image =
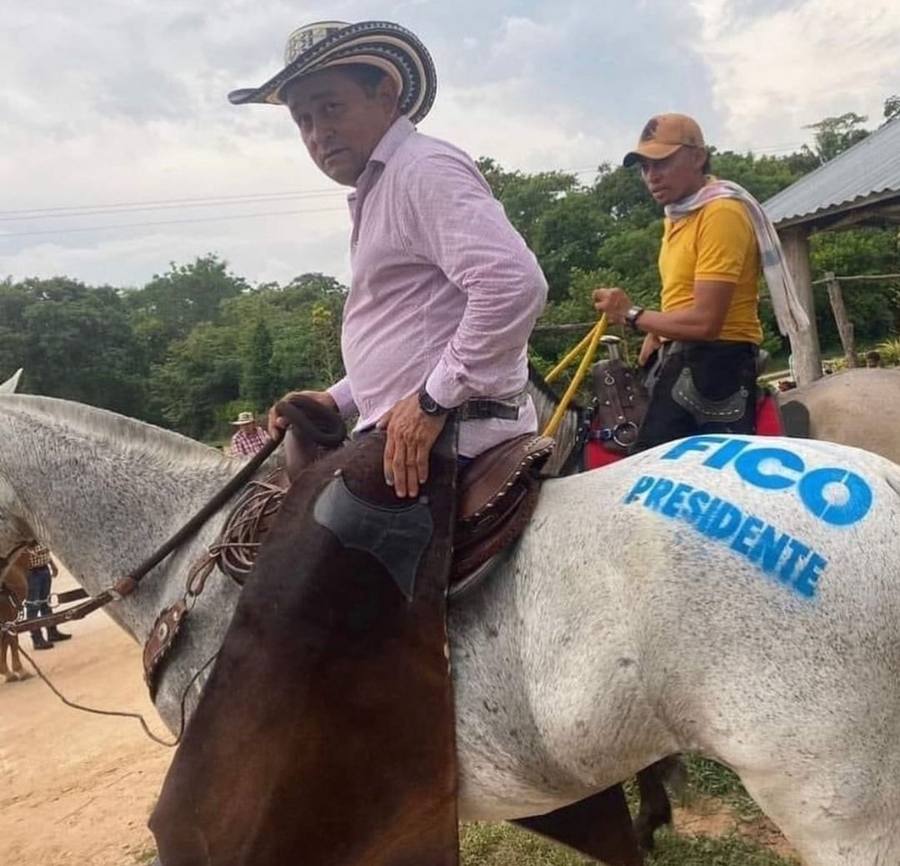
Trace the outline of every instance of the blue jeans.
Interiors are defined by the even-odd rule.
[[[49,566],[45,565],[29,571],[27,578],[27,594],[25,603],[26,615],[30,618],[37,616],[47,615],[51,612],[49,602],[52,576]]]

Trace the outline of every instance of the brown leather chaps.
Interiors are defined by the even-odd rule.
[[[450,422],[432,454],[429,480],[419,501],[398,500],[382,478],[383,434],[373,433],[308,467],[290,489],[244,589],[215,666],[171,766],[151,822],[163,866],[456,866],[458,859],[454,717],[447,646],[445,607],[455,503],[455,424]]]

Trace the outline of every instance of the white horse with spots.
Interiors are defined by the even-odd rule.
[[[897,866],[900,854],[900,467],[866,452],[821,442],[743,437],[697,437],[657,448],[603,470],[549,482],[527,532],[494,577],[452,609],[451,630],[461,782],[460,811],[464,819],[503,819],[547,812],[618,782],[665,755],[697,751],[729,766],[811,866]],[[33,534],[45,540],[93,593],[148,555],[235,472],[238,462],[189,440],[103,411],[48,398],[0,395],[0,556]],[[192,675],[217,649],[239,592],[223,577],[210,583],[162,680],[156,704],[170,728],[177,727],[179,700]],[[111,614],[139,641],[146,639],[158,610],[181,596],[187,566],[220,529],[221,516],[150,575],[137,593],[112,607]]]

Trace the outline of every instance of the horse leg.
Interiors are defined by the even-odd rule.
[[[670,756],[654,763],[639,772],[637,778],[640,797],[640,808],[634,824],[640,847],[646,852],[653,851],[655,844],[654,836],[656,829],[672,823],[672,807],[663,782],[679,777],[684,771],[677,756]]]
[[[825,770],[805,775],[802,766],[790,767],[788,761],[778,766],[779,779],[773,779],[771,772],[759,779],[753,774],[739,774],[747,790],[767,815],[775,822],[798,853],[803,866],[893,866],[900,863],[900,826],[896,817],[900,809],[900,790],[887,780],[891,778],[890,760],[883,763],[874,757],[860,760],[851,767],[833,774]]]
[[[32,674],[24,669],[21,660],[19,649],[19,639],[18,635],[8,636],[9,647],[11,654],[12,671],[15,677],[20,681],[30,678]]]
[[[17,679],[15,674],[11,673],[6,663],[7,649],[9,639],[6,634],[0,633],[0,674],[6,682],[11,682]]]

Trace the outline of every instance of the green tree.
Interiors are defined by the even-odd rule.
[[[720,153],[714,151],[711,158],[711,170],[714,175],[736,182],[745,188],[760,201],[765,201],[796,181],[802,176],[818,166],[817,160],[812,156],[807,156],[805,160],[755,156],[751,153],[740,154],[729,151]]]
[[[869,131],[859,127],[869,119],[852,112],[848,112],[838,116],[828,117],[816,123],[803,127],[815,130],[815,154],[822,165],[849,148],[867,136]]]
[[[166,362],[153,367],[150,385],[153,396],[157,400],[166,421],[178,431],[195,438],[203,438],[227,420],[221,417],[225,405],[239,398],[242,367],[237,334],[233,328],[218,326],[211,323],[203,323],[195,327],[186,338],[178,341],[170,348]]]
[[[810,255],[813,281],[819,280],[829,271],[839,275],[850,275],[900,273],[900,255],[896,230],[870,228],[818,234],[812,237]],[[843,295],[848,314],[853,323],[857,339],[870,343],[885,338],[900,325],[900,312],[897,280],[881,282],[850,282],[843,284]],[[839,339],[825,285],[814,286],[817,321],[821,342],[827,346],[839,346]]]
[[[246,350],[243,354],[243,366],[240,390],[242,397],[250,402],[254,410],[258,412],[269,407],[277,394],[277,384],[273,380],[271,368],[273,343],[271,335],[265,321],[259,320],[256,324]]]
[[[169,271],[161,275],[156,275],[142,289],[129,293],[128,297],[135,337],[152,362],[162,362],[170,343],[185,338],[197,324],[218,321],[222,302],[248,291],[249,287],[245,280],[230,273],[227,264],[211,253],[186,265],[171,264]]]
[[[140,415],[144,403],[146,366],[140,352],[133,345],[126,306],[120,292],[110,287],[91,288],[78,281],[63,277],[48,279],[26,279],[17,284],[7,281],[0,285],[0,342],[4,367],[25,367],[23,390],[75,400],[131,415]]]
[[[562,198],[578,188],[576,175],[556,171],[528,174],[516,171],[507,171],[491,158],[480,158],[477,164],[495,196],[503,205],[508,218],[531,247],[534,242],[539,224],[551,207]]]

